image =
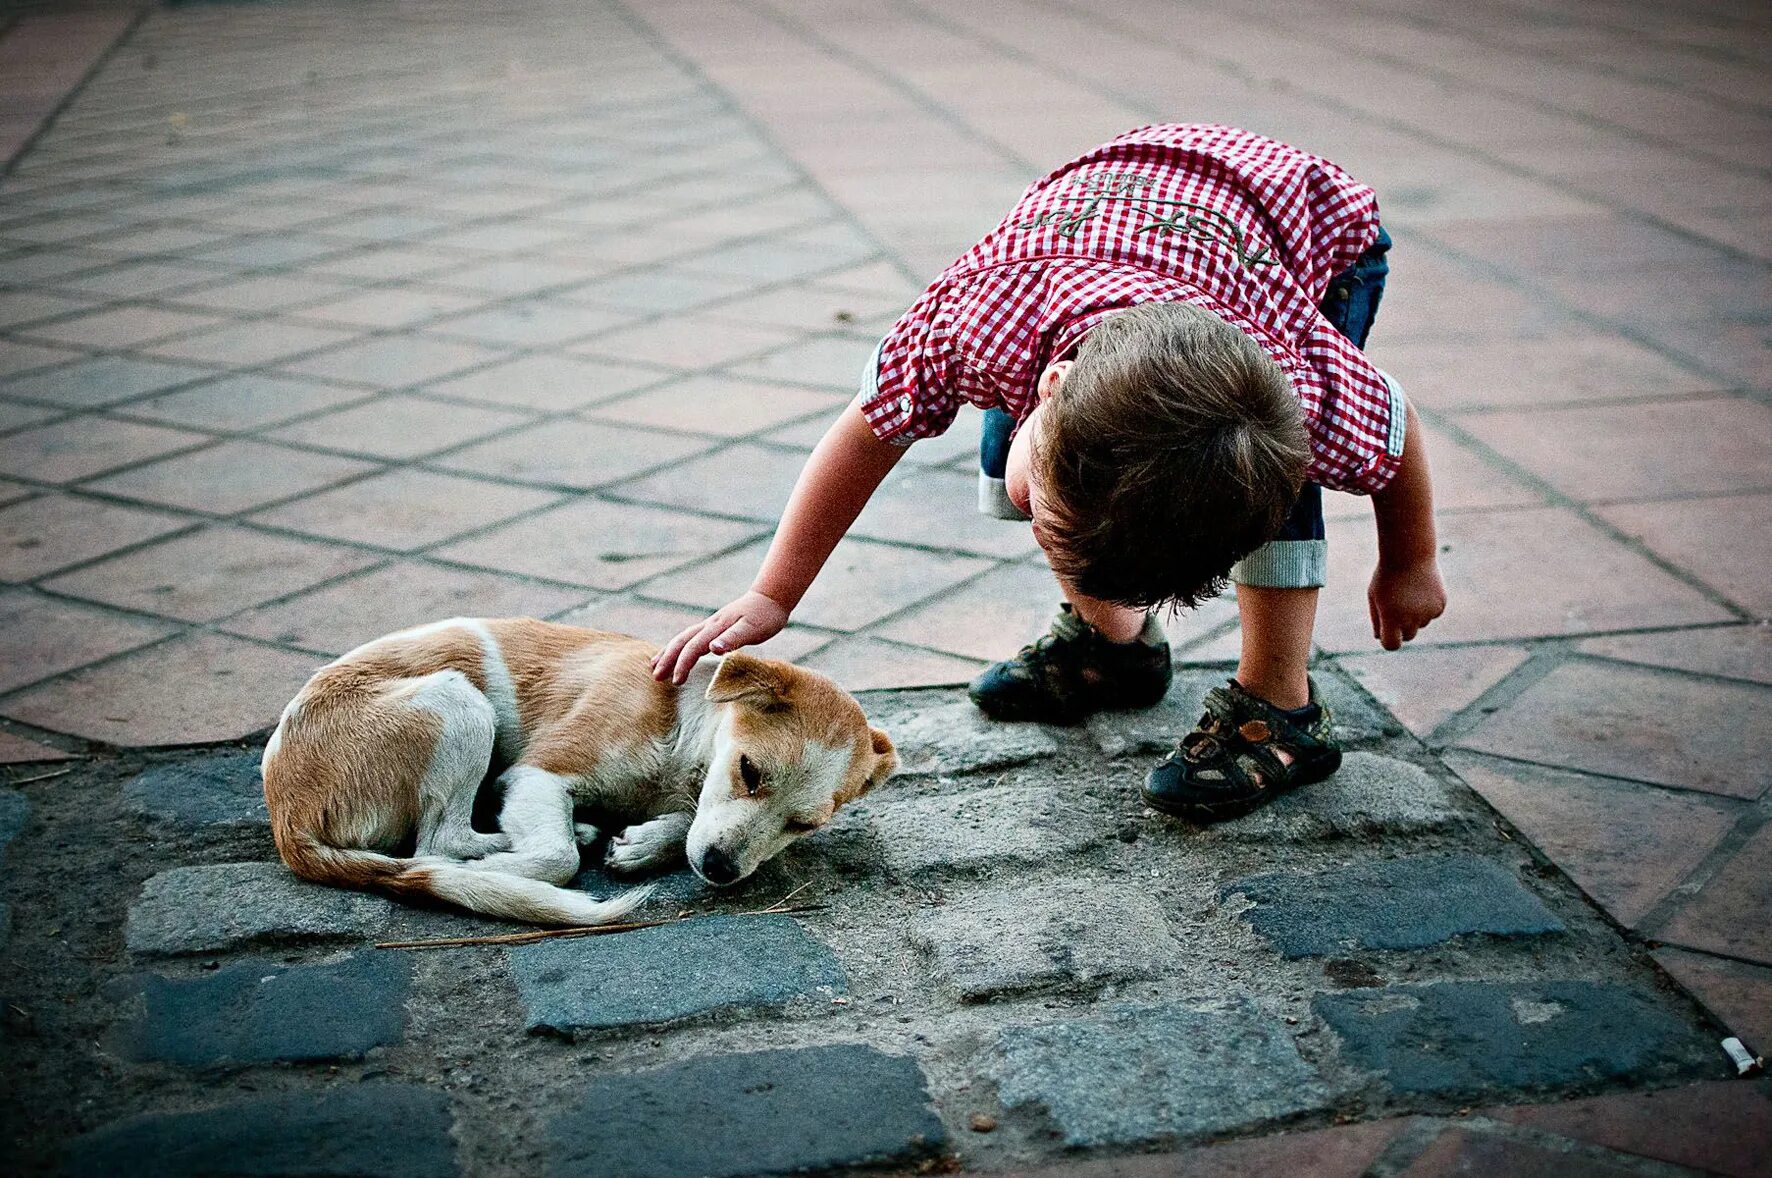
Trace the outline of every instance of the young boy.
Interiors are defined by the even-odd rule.
[[[1031,187],[998,228],[941,274],[880,343],[858,398],[837,420],[808,459],[752,590],[671,641],[655,660],[655,674],[681,682],[704,652],[727,653],[777,633],[863,505],[911,442],[946,430],[963,399],[985,408],[980,509],[1029,518],[1066,599],[1048,634],[973,681],[971,698],[995,719],[1077,723],[1095,711],[1155,705],[1171,682],[1170,654],[1151,607],[1196,605],[1235,580],[1243,646],[1236,678],[1206,696],[1206,716],[1148,776],[1143,795],[1151,806],[1199,821],[1244,814],[1284,790],[1329,776],[1341,763],[1330,720],[1306,672],[1325,555],[1320,486],[1373,496],[1380,560],[1367,594],[1375,638],[1394,650],[1443,612],[1428,466],[1415,416],[1399,388],[1361,353],[1388,269],[1374,193],[1325,160],[1243,130],[1202,124],[1138,128],[1064,166]]]

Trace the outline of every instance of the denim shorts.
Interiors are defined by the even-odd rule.
[[[1327,553],[1320,486],[1307,482],[1276,537],[1232,568],[1230,577],[1236,584],[1277,588],[1309,588],[1323,585]],[[1349,269],[1332,281],[1320,309],[1329,323],[1359,348],[1364,348],[1381,301],[1389,267],[1386,256],[1393,243],[1382,227],[1373,245]],[[1016,421],[1011,414],[998,408],[986,411],[981,431],[979,509],[989,515],[1022,518],[1009,502],[1002,486],[1007,456]]]

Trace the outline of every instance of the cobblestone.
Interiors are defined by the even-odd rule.
[[[998,996],[1057,986],[1081,986],[1158,976],[1180,951],[1157,902],[1145,894],[1120,887],[1069,881],[1005,890],[950,903],[919,920],[912,937],[929,954],[935,977],[965,1001],[980,1001]]]
[[[562,1034],[635,1025],[662,1024],[724,1011],[785,1007],[802,998],[825,1004],[846,992],[846,977],[838,960],[789,916],[726,916],[679,923],[618,936],[554,940],[510,950],[510,963],[524,1004],[528,1029]]]
[[[1457,821],[1458,813],[1449,787],[1420,767],[1397,758],[1366,751],[1346,752],[1341,769],[1327,781],[1295,790],[1251,814],[1210,828],[1211,835],[1228,839],[1278,843],[1423,833],[1444,828]]]
[[[1058,752],[1058,742],[1040,725],[995,723],[966,700],[939,703],[908,697],[902,701],[880,700],[869,711],[874,723],[891,733],[900,759],[900,774],[958,775],[963,773],[1003,769],[1039,760]]]
[[[281,863],[231,863],[175,868],[149,878],[129,913],[125,942],[133,953],[169,955],[225,951],[258,942],[307,941],[361,937],[381,931],[393,911],[389,900],[365,893],[330,888],[297,880]]]
[[[1069,1147],[1126,1146],[1240,1130],[1324,1105],[1330,1091],[1301,1056],[1280,1022],[1245,999],[1233,998],[1199,1004],[1117,1009],[1099,1018],[1007,1029],[998,1040],[1000,1056],[991,1068],[1005,1107],[1042,1109]]]
[[[152,766],[124,785],[124,800],[132,811],[144,817],[190,829],[218,826],[269,826],[260,771],[261,749],[231,751],[195,759]]]
[[[946,1142],[945,1129],[932,1110],[922,1074],[913,1060],[854,1045],[704,1057],[655,1071],[605,1077],[587,1084],[575,1106],[551,1122],[548,1174],[560,1176],[619,1172],[626,1178],[671,1178],[691,1174],[715,1178],[816,1171],[859,1165],[904,1165],[938,1152]]]
[[[1254,903],[1242,917],[1286,958],[1320,956],[1346,949],[1415,949],[1435,945],[1455,937],[1474,934],[1511,937],[1560,932],[1566,927],[1507,870],[1492,861],[1468,856],[1440,856],[1428,858],[1387,860],[1312,874],[1277,873],[1247,877],[1221,888],[1221,896],[1241,894]]]
[[[398,1041],[403,1028],[411,972],[409,958],[399,954],[369,950],[329,964],[291,966],[266,959],[248,959],[197,976],[181,978],[147,974],[136,979],[143,1010],[131,1036],[130,1048],[140,1058],[197,1066],[359,1058],[371,1048]]]
[[[1344,1058],[1357,1067],[1380,1074],[1394,1091],[1464,1098],[1489,1093],[1632,1078],[1638,1082],[1676,1077],[1719,1077],[1723,1071],[1714,1045],[1644,993],[1611,984],[1568,981],[1521,983],[1448,982],[1320,995],[1313,1000],[1317,1012],[1342,1040]]]
[[[964,871],[1003,861],[1038,863],[1081,849],[1107,836],[1104,832],[1078,819],[1075,799],[1060,797],[1047,787],[994,786],[958,794],[925,796],[882,802],[869,807],[888,870],[909,875],[942,870]]]

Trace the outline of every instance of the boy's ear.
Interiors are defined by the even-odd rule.
[[[715,703],[725,703],[745,699],[765,707],[786,697],[786,685],[777,667],[768,660],[735,651],[723,657],[706,691],[706,699]]]

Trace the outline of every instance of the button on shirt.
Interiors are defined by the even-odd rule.
[[[876,436],[901,445],[944,432],[963,400],[1025,418],[1035,405],[1038,374],[1074,349],[1088,330],[1116,311],[1151,301],[1186,302],[1209,310],[1251,336],[1282,367],[1303,409],[1312,444],[1310,480],[1335,489],[1369,494],[1386,486],[1400,462],[1404,408],[1400,393],[1317,309],[1331,282],[1375,242],[1379,229],[1376,195],[1335,165],[1295,148],[1236,128],[1195,124],[1140,127],[1074,160],[1032,185],[998,227],[939,276],[882,340],[860,404]]]

